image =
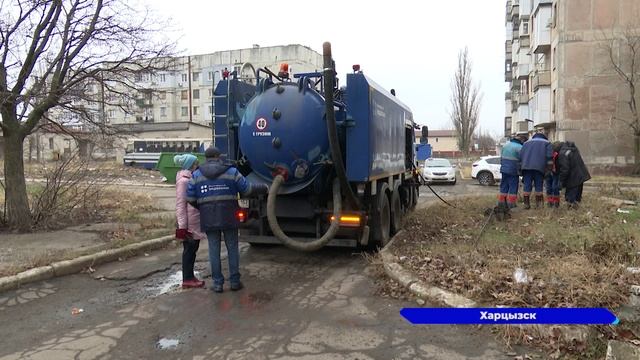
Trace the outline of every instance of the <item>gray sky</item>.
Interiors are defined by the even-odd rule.
[[[179,48],[184,50],[184,54],[199,54],[231,49],[246,48],[256,44],[263,46],[303,44],[321,53],[323,41],[331,41],[339,78],[351,70],[351,64],[360,64],[363,71],[375,81],[387,89],[395,88],[399,98],[411,108],[418,123],[428,125],[433,129],[451,128],[449,117],[450,82],[455,70],[458,51],[468,45],[474,65],[473,75],[481,84],[484,97],[479,127],[496,135],[503,134],[505,85],[504,80],[505,2],[501,0],[413,1],[401,0],[380,2],[348,0],[299,1],[287,2],[244,0],[235,3],[199,0],[145,0],[150,8],[163,17],[170,17],[178,30]],[[332,9],[331,17],[323,16],[324,9]]]

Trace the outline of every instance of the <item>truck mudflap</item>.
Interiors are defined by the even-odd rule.
[[[333,238],[326,246],[341,247],[349,247],[354,248],[360,245],[365,246],[368,244],[369,236],[369,226],[364,226],[362,232],[362,234],[359,239],[353,238]],[[274,236],[267,236],[244,234],[240,232],[239,240],[242,242],[261,244],[283,244],[280,240]],[[316,240],[315,238],[303,238],[295,237],[294,240],[302,242],[310,242]]]

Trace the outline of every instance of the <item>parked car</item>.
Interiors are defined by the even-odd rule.
[[[446,182],[452,184],[456,184],[456,171],[455,166],[451,164],[449,160],[441,158],[430,158],[425,161],[422,173],[424,179],[426,183],[442,182]]]
[[[472,168],[471,175],[473,179],[477,179],[480,184],[487,186],[492,185],[501,180],[500,163],[500,156],[485,156],[472,164]]]

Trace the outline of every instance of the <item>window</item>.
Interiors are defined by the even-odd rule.
[[[160,91],[158,97],[160,98],[158,99],[165,100],[166,98],[166,91]]]
[[[558,13],[557,3],[555,4],[554,5],[552,17],[552,27],[555,28],[557,23]]]
[[[115,116],[115,110],[109,110],[108,113],[108,117],[110,118],[114,118]]]
[[[52,150],[54,149],[54,138],[49,138],[49,149]]]
[[[556,99],[557,93],[556,95],[556,91],[554,88],[553,92],[552,103],[552,113],[555,114],[556,112]]]
[[[489,164],[499,165],[500,163],[500,158],[498,157],[494,157],[496,158],[489,158],[485,161]]]
[[[184,106],[182,107],[181,108],[181,116],[188,116],[188,107]]]
[[[165,82],[166,80],[166,75],[164,74],[160,74],[159,77],[159,81],[161,82]]]
[[[213,72],[211,71],[209,72],[208,73],[208,79],[209,81],[213,80]]]
[[[188,98],[188,90],[182,90],[181,93],[181,99],[183,100],[187,100]]]
[[[209,114],[213,114],[213,106],[209,105],[208,107],[209,111]]]
[[[523,21],[522,26],[522,35],[526,35],[529,34],[529,25],[528,21]]]
[[[160,115],[164,117],[165,115],[166,117],[166,107],[161,107],[160,110]]]
[[[199,89],[194,89],[193,92],[193,99],[199,99]]]
[[[438,138],[436,136],[435,141],[436,142],[438,142]]]
[[[234,72],[238,75],[240,74],[240,70],[241,66],[239,65],[237,65],[233,67],[233,72]]]
[[[511,62],[506,62],[506,72],[511,72],[512,70],[512,66]]]
[[[193,115],[198,115],[198,106],[194,106],[193,109]]]
[[[186,82],[188,81],[187,74],[182,74],[181,76],[182,82]]]
[[[558,59],[557,48],[555,47],[554,46],[552,55],[553,59],[552,64],[554,72],[555,71],[557,66],[557,57]]]
[[[213,91],[212,89],[208,89],[208,97],[211,98],[213,97]]]
[[[200,73],[198,72],[193,72],[192,75],[192,81],[196,82],[199,81],[199,77]]]

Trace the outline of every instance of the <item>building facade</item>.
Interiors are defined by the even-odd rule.
[[[321,71],[323,63],[322,55],[308,47],[300,45],[262,47],[255,45],[251,48],[221,51],[208,54],[186,56],[170,59],[170,65],[165,70],[154,73],[136,73],[133,79],[118,82],[110,80],[86,82],[77,92],[78,96],[70,95],[73,110],[57,108],[52,110],[48,116],[62,126],[80,133],[91,133],[93,128],[82,119],[89,117],[93,123],[102,123],[127,132],[128,139],[157,137],[184,138],[199,138],[212,137],[213,89],[221,79],[225,69],[248,81],[255,76],[254,69],[267,67],[277,74],[280,63],[288,63],[290,74]],[[79,149],[79,142],[61,133],[41,131],[33,135],[27,152],[42,154],[42,159],[56,159],[59,154],[70,153]],[[113,152],[117,158],[124,151],[127,141],[120,137],[116,143],[120,145]]]
[[[633,163],[633,139],[627,126],[615,119],[625,115],[629,93],[620,77],[614,70],[607,46],[624,31],[640,29],[640,0],[508,0],[506,4],[505,79],[507,86],[505,97],[505,137],[523,131],[531,132],[542,130],[553,140],[576,142],[587,162],[596,166],[626,166]],[[621,53],[614,52],[618,56],[626,56]]]
[[[125,111],[119,106],[105,106],[105,121],[114,124],[161,122],[193,122],[211,124],[213,112],[213,89],[222,78],[222,74],[225,68],[231,73],[235,72],[243,78],[254,77],[253,70],[266,66],[276,73],[281,63],[289,63],[290,74],[322,70],[322,55],[306,46],[295,45],[260,47],[255,44],[253,48],[215,52],[210,54],[187,56],[176,58],[172,69],[151,74],[140,74],[136,76],[135,84],[140,90],[133,107],[133,111]]]

